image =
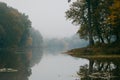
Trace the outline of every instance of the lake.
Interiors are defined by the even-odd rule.
[[[32,69],[32,74],[29,79],[32,80],[74,80],[80,77],[77,75],[77,73],[79,70],[79,68],[80,66],[85,64],[88,63],[88,60],[84,59],[71,57],[71,56],[60,53],[53,54],[49,53],[45,54],[45,52],[39,64],[35,65]]]
[[[0,80],[119,80],[120,78],[120,58],[116,57],[108,57],[86,58],[80,58],[69,56],[69,55],[58,52],[54,53],[41,53],[38,48],[38,50],[32,52],[28,50],[25,52],[20,53],[22,52],[17,53],[13,50],[9,50],[4,49],[6,50],[0,50],[1,55],[0,66]],[[31,56],[32,53],[34,53],[34,55]],[[15,55],[12,55],[13,54]]]

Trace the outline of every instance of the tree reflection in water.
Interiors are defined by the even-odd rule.
[[[99,58],[101,59],[97,58],[99,59],[89,59],[89,64],[88,64],[81,66],[80,67],[79,71],[76,73],[80,76],[80,80],[119,80],[120,76],[120,72],[119,74],[120,70],[120,59],[118,58],[101,58],[103,59]]]
[[[32,74],[31,69],[31,67],[38,63],[38,60],[39,62],[42,56],[42,53],[39,52],[41,52],[39,48],[34,48],[36,49],[32,48],[28,48],[25,50],[20,50],[16,51],[16,49],[1,49],[0,52],[0,80],[28,80],[28,77]],[[38,57],[39,55],[39,59]],[[36,61],[35,59],[36,57]]]

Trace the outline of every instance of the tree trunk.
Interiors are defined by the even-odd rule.
[[[103,44],[104,43],[105,43],[103,38],[100,34],[100,38]]]
[[[89,60],[89,74],[93,72],[93,67],[94,61],[93,60]]]
[[[95,44],[94,43],[92,32],[91,21],[91,13],[90,8],[91,10],[90,5],[90,0],[86,0],[88,5],[88,27],[89,39],[89,44],[90,46]]]
[[[118,32],[116,34],[116,42],[119,42],[120,40]]]
[[[108,43],[109,45],[111,41],[110,40],[109,36],[106,37]]]

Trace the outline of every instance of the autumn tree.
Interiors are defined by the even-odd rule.
[[[93,45],[94,43],[92,30],[91,21],[91,1],[89,0],[76,0],[78,1],[74,2],[73,3],[71,6],[70,10],[67,11],[66,14],[67,19],[73,19],[72,23],[73,22],[74,23],[78,23],[76,24],[82,26],[82,28],[81,28],[83,32],[84,29],[84,31],[82,34],[81,32],[81,30],[79,30],[78,33],[81,33],[80,36],[83,38],[83,37],[87,39],[89,39],[89,45]],[[76,14],[71,14],[73,12]],[[86,31],[85,29],[86,27]]]
[[[7,6],[7,4],[1,2],[0,5],[0,22],[1,34],[5,36],[1,36],[0,42],[3,41],[0,46],[1,47],[16,47],[19,43],[22,37],[24,31],[29,28],[31,27],[31,23],[27,16],[26,15],[19,12],[17,11],[19,10],[14,9],[11,7]]]
[[[66,17],[67,19],[72,20],[72,22],[73,24],[80,25],[80,27],[78,31],[79,34],[81,38],[92,40],[93,39],[90,39],[91,36],[94,40],[100,42],[98,43],[103,43],[107,42],[108,43],[112,42],[114,34],[116,37],[118,41],[119,39],[119,27],[116,26],[119,26],[119,0],[96,0],[98,1],[94,0],[78,0],[74,2],[70,5],[70,9],[66,11]]]
[[[88,16],[87,11],[88,13],[87,8],[87,4],[85,0],[76,0],[78,1],[74,2],[70,5],[70,9],[66,11],[66,18],[72,21],[72,23],[76,25],[80,25],[81,26],[79,30],[78,29],[78,33],[81,33],[79,34],[81,37],[82,38],[88,39],[88,33],[87,29],[88,23],[88,18],[87,14]]]
[[[1,47],[0,52],[0,65],[2,65],[2,68],[19,68],[17,67],[21,66],[21,61],[22,63],[21,59],[22,59],[21,55],[16,53],[16,50],[19,49],[19,44],[21,44],[21,40],[23,39],[23,35],[25,35],[28,31],[29,33],[29,28],[31,28],[31,23],[27,16],[24,14],[19,12],[18,10],[11,7],[7,6],[7,4],[0,2],[0,49]]]
[[[108,25],[109,24],[111,27],[112,31],[112,35],[115,35],[117,43],[118,42],[120,41],[120,30],[119,32],[120,28],[120,0],[113,0],[113,4],[109,7],[110,13],[110,15],[108,16],[106,21]]]

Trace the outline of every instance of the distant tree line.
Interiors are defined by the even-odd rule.
[[[78,31],[79,34],[81,38],[85,39],[89,39],[89,38],[90,33],[92,37],[94,41],[96,41],[100,43],[109,43],[107,44],[114,42],[119,42],[120,40],[120,30],[119,32],[120,28],[120,0],[75,0],[77,1],[73,2],[70,6],[70,9],[66,11],[66,18],[72,21],[72,23],[76,25],[80,25],[80,27]],[[90,15],[87,13],[89,12],[88,8],[90,8]],[[89,19],[91,20],[89,25]],[[88,32],[90,32],[90,31],[91,29],[91,33]],[[91,25],[91,27],[88,26]],[[87,2],[89,1],[89,3]]]
[[[57,53],[56,52],[58,53],[59,52],[64,52],[64,51],[76,48],[84,47],[88,45],[88,41],[78,38],[80,37],[76,34],[74,35],[73,36],[60,39],[56,38],[50,39],[44,39],[44,48],[45,52]]]

